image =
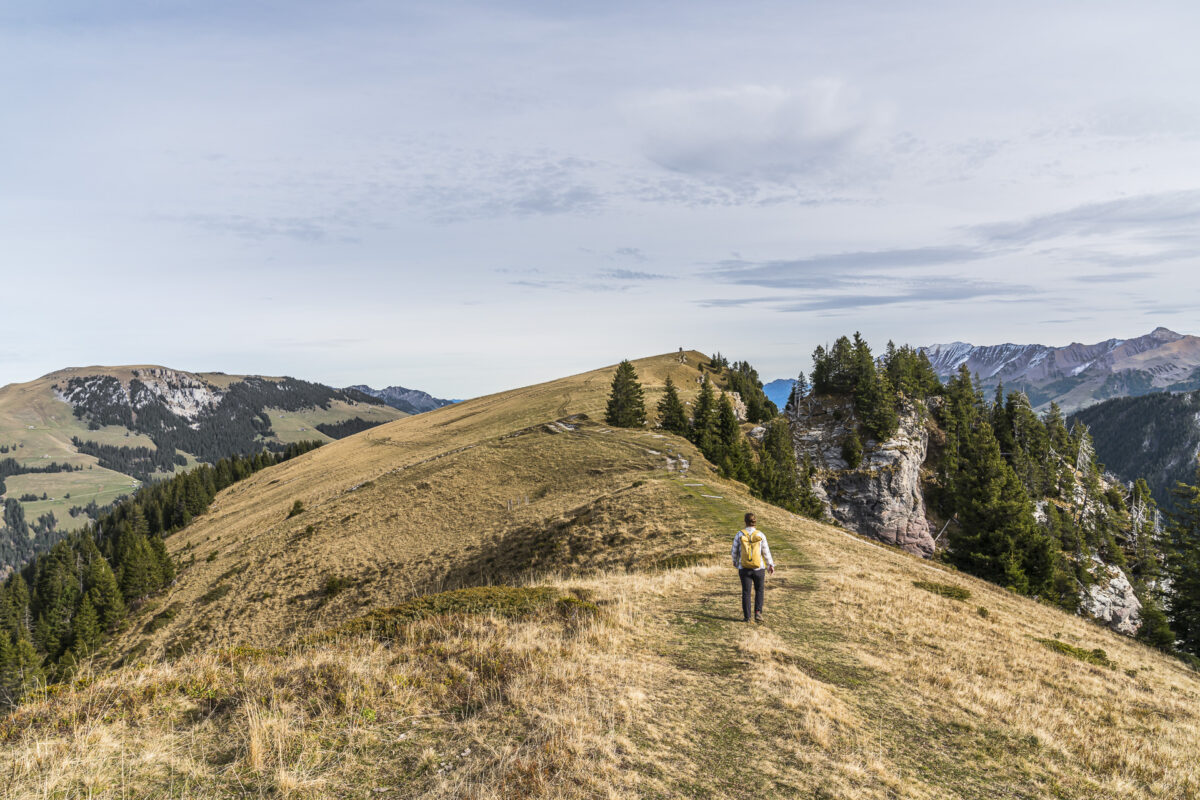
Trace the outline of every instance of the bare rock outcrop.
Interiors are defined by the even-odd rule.
[[[911,405],[904,408],[896,435],[883,442],[864,441],[862,463],[852,468],[845,460],[841,449],[856,422],[851,401],[825,400],[805,402],[791,412],[795,450],[800,463],[807,461],[816,467],[812,488],[825,505],[828,516],[842,526],[926,557],[934,553],[934,542],[926,516],[921,480],[921,469],[926,457],[929,436],[921,410]]]
[[[1105,563],[1093,554],[1089,570],[1096,581],[1080,592],[1080,611],[1117,632],[1131,636],[1137,634],[1142,624],[1141,612],[1142,606],[1125,574],[1119,567]]]

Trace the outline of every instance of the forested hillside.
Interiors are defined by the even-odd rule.
[[[1095,442],[1098,457],[1107,469],[1126,482],[1145,477],[1158,504],[1163,507],[1171,506],[1171,491],[1178,482],[1191,482],[1195,476],[1200,454],[1200,391],[1181,394],[1163,393],[1109,400],[1076,413],[1071,418],[1087,426]]]
[[[0,577],[38,552],[47,551],[56,541],[98,519],[101,512],[140,486],[162,480],[203,463],[260,452],[280,452],[290,443],[306,440],[330,441],[405,416],[377,399],[352,389],[342,390],[298,379],[185,372],[154,366],[67,369],[28,383],[0,387],[0,503],[5,509],[0,521]]]
[[[321,444],[314,442],[288,445],[279,452],[224,459],[142,489],[78,533],[70,535],[8,577],[0,589],[0,703],[15,703],[28,688],[70,676],[77,662],[89,658],[121,627],[128,609],[174,582],[178,562],[167,553],[164,537],[187,526],[194,517],[204,512],[218,492],[259,470],[298,456]]]

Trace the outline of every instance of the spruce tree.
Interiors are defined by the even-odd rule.
[[[754,471],[753,486],[755,495],[765,500],[795,513],[817,519],[823,515],[822,505],[811,489],[811,471],[807,468],[801,472],[798,468],[789,424],[784,419],[775,419],[768,424],[762,442],[759,462]]]
[[[667,376],[664,393],[657,407],[659,418],[659,423],[662,429],[670,433],[685,436],[690,432],[685,408],[679,397],[677,389],[671,378]]]
[[[103,633],[98,615],[89,597],[85,595],[73,620],[72,629],[72,643],[71,648],[76,659],[81,659],[91,654],[99,643]]]
[[[611,391],[607,406],[605,419],[606,424],[616,427],[633,428],[645,426],[646,418],[642,387],[638,380],[635,368],[629,360],[623,360],[618,366],[613,379]]]
[[[959,524],[949,534],[949,560],[967,572],[1023,593],[1033,593],[1045,590],[1053,581],[1054,559],[1049,537],[1039,529],[1033,518],[1032,504],[1015,474],[1003,458],[990,425],[981,420],[967,435],[954,491]]]
[[[1174,488],[1175,511],[1171,516],[1166,572],[1170,585],[1166,611],[1171,627],[1178,639],[1180,650],[1200,656],[1200,469],[1196,474],[1196,486],[1180,483]]]
[[[713,427],[716,411],[716,401],[711,382],[704,375],[694,408],[691,429],[691,437],[693,442],[699,445],[704,436],[710,433]]]

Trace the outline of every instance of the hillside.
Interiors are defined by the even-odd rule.
[[[645,430],[612,430],[600,423],[612,367],[406,418],[336,442],[238,482],[167,545],[182,564],[175,588],[140,608],[104,660],[126,664],[31,699],[0,723],[0,767],[17,797],[740,797],[749,773],[767,796],[871,798],[1029,797],[1195,797],[1200,786],[1200,678],[1178,662],[1091,623],[932,563],[753,501],[740,484],[716,477],[686,440]],[[745,508],[757,511],[781,568],[768,582],[767,625],[741,625],[728,542]],[[686,398],[695,394],[701,353],[635,361],[651,408],[669,374]],[[429,591],[500,580],[526,588],[421,597]],[[287,518],[297,499],[305,511]]]
[[[1184,335],[1160,327],[1148,334],[1130,339],[1110,339],[1090,345],[1075,343],[1059,348],[1036,344],[1010,344],[977,346],[962,342],[932,345],[920,348],[928,357],[938,375],[944,379],[953,376],[962,364],[979,377],[984,389],[993,389],[1001,380],[1008,389],[1025,391],[1036,410],[1043,411],[1053,402],[1068,412],[1114,397],[1137,396],[1159,391],[1182,391],[1200,388],[1200,337]]]
[[[1113,399],[1079,411],[1072,418],[1088,426],[1095,443],[1097,456],[1107,469],[1128,483],[1145,477],[1160,508],[1172,509],[1171,489],[1179,482],[1194,483],[1200,455],[1200,392],[1177,394],[1152,394],[1139,397]]]
[[[0,387],[0,460],[13,459],[1,473],[3,499],[17,501],[32,531],[26,535],[7,526],[0,530],[0,567],[20,561],[50,545],[57,534],[84,526],[96,511],[146,481],[163,477],[198,463],[304,440],[331,441],[322,428],[338,434],[337,425],[356,420],[372,425],[405,416],[371,397],[294,379],[184,372],[151,365],[138,366],[73,368],[55,372],[31,382]]]

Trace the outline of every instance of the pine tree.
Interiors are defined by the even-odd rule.
[[[755,495],[765,500],[795,513],[817,519],[823,516],[823,507],[811,488],[811,470],[807,466],[802,473],[798,471],[790,427],[786,420],[776,419],[768,424],[762,442],[759,462],[753,473],[753,486]]]
[[[716,401],[711,382],[704,375],[694,408],[691,426],[691,437],[693,442],[699,444],[706,434],[710,433],[713,427],[716,413]]]
[[[675,385],[668,375],[666,382],[663,396],[660,400],[657,409],[661,428],[670,433],[685,436],[689,433],[689,426],[684,405],[680,399]]]
[[[1200,656],[1200,469],[1196,474],[1196,486],[1180,483],[1174,488],[1175,511],[1171,516],[1169,547],[1167,555],[1166,572],[1170,585],[1166,611],[1171,627],[1178,639],[1180,650]]]
[[[796,381],[793,385],[789,398],[785,407],[785,413],[791,416],[797,415],[800,410],[802,404],[810,391],[810,387],[805,373],[801,370]]]
[[[961,468],[957,474],[954,495],[959,524],[949,534],[949,559],[958,567],[975,575],[1023,593],[1043,592],[1052,584],[1054,569],[1053,550],[1049,536],[1039,530],[1033,518],[1031,502],[1013,471],[1003,459],[990,425],[981,420],[966,436]]]
[[[71,648],[76,658],[81,659],[91,654],[101,640],[103,632],[97,612],[89,597],[85,595],[73,620],[72,631],[72,643]]]
[[[629,360],[623,360],[619,365],[614,376],[610,395],[607,406],[605,421],[609,425],[616,427],[634,428],[644,426],[646,420],[642,387],[638,380],[635,368]]]

